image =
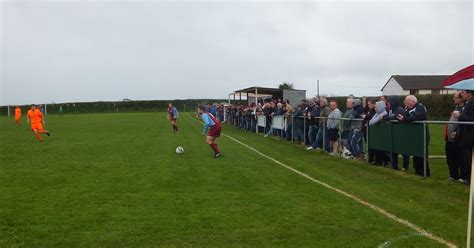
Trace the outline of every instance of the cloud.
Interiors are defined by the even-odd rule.
[[[134,99],[225,98],[230,91],[255,85],[276,86],[283,81],[295,82],[297,88],[308,90],[308,96],[316,94],[316,81],[321,80],[321,93],[341,95],[376,95],[391,74],[449,74],[473,62],[473,6],[469,1],[406,2],[347,1],[327,2],[234,2],[190,1],[171,2],[163,1],[107,1],[89,2],[67,1],[8,1],[1,3],[1,104],[48,102]]]

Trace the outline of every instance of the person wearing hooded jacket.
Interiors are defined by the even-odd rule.
[[[384,118],[387,114],[386,110],[385,109],[385,104],[383,101],[379,101],[375,103],[375,113],[371,119],[369,121],[369,125],[371,126],[376,124],[384,120]]]
[[[388,114],[385,108],[386,106],[385,102],[382,101],[372,102],[369,101],[369,105],[373,105],[374,113],[368,122],[368,125],[371,126],[378,124],[384,121],[384,117]],[[377,150],[373,149],[369,149],[369,162],[374,164],[377,165],[383,165],[386,155],[384,151]]]

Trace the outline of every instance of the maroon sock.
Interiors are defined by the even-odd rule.
[[[216,154],[220,154],[220,152],[217,146],[217,144],[213,143],[211,144],[210,145],[210,146],[212,149]]]
[[[176,126],[178,125],[174,125],[175,130],[178,131],[179,131],[178,127]]]

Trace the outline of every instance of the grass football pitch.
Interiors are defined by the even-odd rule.
[[[226,136],[221,137],[218,143],[224,157],[215,160],[201,133],[203,125],[186,113],[179,120],[180,133],[174,135],[164,113],[117,113],[55,116],[47,116],[46,125],[52,135],[44,138],[44,143],[38,143],[24,121],[21,127],[16,127],[13,118],[0,117],[0,247],[268,247],[445,247],[445,245],[346,196],[303,177]],[[368,165],[362,161],[350,161],[332,157],[316,151],[307,151],[301,146],[273,138],[268,138],[224,125],[223,133],[306,175],[357,197],[458,246],[465,245],[468,203],[468,186],[448,181],[447,167],[444,159],[431,159],[432,177],[426,180],[415,176],[411,164],[409,173]],[[443,155],[443,142],[436,139],[441,127],[432,127],[432,152],[436,155]],[[181,156],[175,153],[176,146],[184,146],[185,152]]]

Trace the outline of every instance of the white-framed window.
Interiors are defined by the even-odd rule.
[[[412,90],[414,89],[410,90],[410,95],[418,95],[419,94],[419,90]]]

